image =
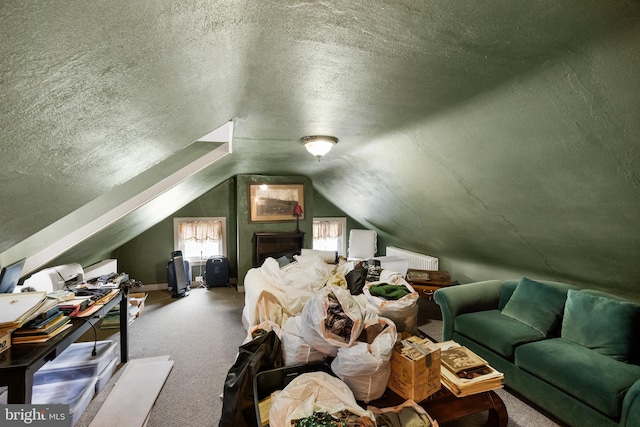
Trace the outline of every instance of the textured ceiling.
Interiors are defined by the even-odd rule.
[[[193,178],[195,187],[203,191],[238,173],[304,174],[312,180],[316,190],[362,224],[376,228],[393,243],[448,259],[606,285],[625,294],[637,293],[640,222],[640,4],[636,1],[384,1],[198,1],[92,2],[35,0],[27,2],[4,2],[0,8],[0,147],[0,256],[60,220],[150,170],[162,170],[163,161],[177,161],[194,141],[231,119],[235,119],[234,152]],[[319,164],[295,142],[302,136],[317,133],[336,135],[341,141]],[[147,174],[147,185],[153,185],[156,174]]]

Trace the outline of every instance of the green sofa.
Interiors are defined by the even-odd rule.
[[[443,340],[453,340],[469,348],[485,359],[495,368],[504,373],[506,386],[549,413],[558,420],[571,426],[620,426],[629,427],[640,426],[640,305],[599,291],[583,289],[564,283],[523,278],[519,280],[491,280],[443,288],[436,291],[434,297],[442,312],[443,326]]]

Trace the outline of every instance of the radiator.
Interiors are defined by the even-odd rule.
[[[412,269],[427,270],[438,270],[438,258],[406,250],[391,246],[386,247],[386,256],[398,256],[407,259],[409,263],[408,268]]]

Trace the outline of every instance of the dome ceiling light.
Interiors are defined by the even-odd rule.
[[[300,142],[305,145],[308,152],[315,156],[320,160],[322,156],[326,155],[331,149],[334,145],[338,143],[338,138],[331,136],[317,135],[312,136],[306,136],[300,139]]]

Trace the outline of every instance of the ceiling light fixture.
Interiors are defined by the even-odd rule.
[[[300,139],[300,142],[305,145],[308,152],[315,156],[320,160],[320,158],[328,153],[334,145],[338,143],[338,138],[330,136],[317,135],[313,136],[306,136]]]

